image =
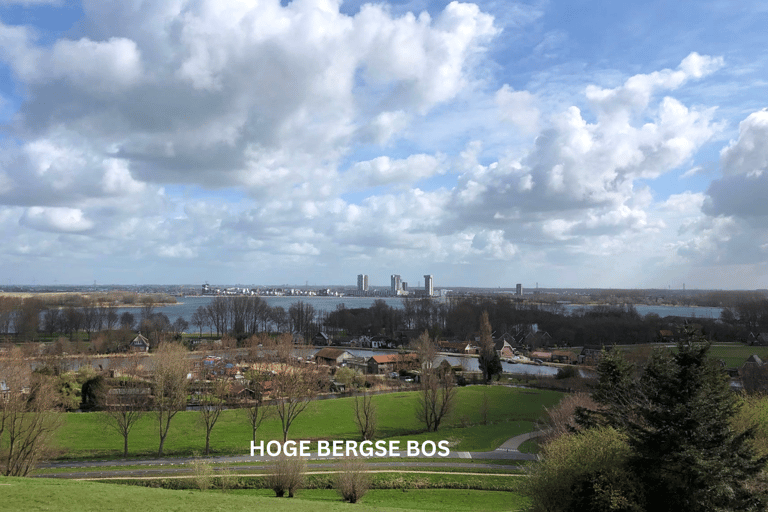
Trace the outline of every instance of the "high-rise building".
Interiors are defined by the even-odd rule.
[[[424,285],[425,293],[428,297],[433,295],[433,276],[431,275],[424,275],[424,280],[425,278]]]
[[[398,295],[400,294],[401,286],[401,276],[396,274],[392,274],[394,275],[391,275],[391,294],[394,295]]]
[[[516,295],[518,296],[522,296],[523,294],[522,284],[518,283],[517,285],[516,283]]]
[[[368,291],[369,287],[368,280],[368,275],[364,274],[359,274],[357,277],[357,288],[358,292],[364,293]]]

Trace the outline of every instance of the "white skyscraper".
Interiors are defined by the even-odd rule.
[[[433,276],[431,275],[424,275],[424,286],[425,292],[427,296],[432,296],[433,294]]]

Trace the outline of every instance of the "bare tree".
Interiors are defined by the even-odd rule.
[[[375,434],[377,423],[377,409],[372,400],[372,395],[366,392],[359,394],[354,397],[353,407],[355,415],[355,421],[362,436],[363,440],[372,440]]]
[[[0,397],[0,470],[4,476],[26,476],[38,463],[45,454],[48,446],[48,441],[60,425],[60,416],[55,406],[56,400],[56,393],[48,379],[40,375],[33,376],[29,365],[24,362],[20,349],[14,347],[9,357],[0,360],[0,374],[4,379],[5,385]]]
[[[137,422],[146,414],[149,403],[149,386],[139,381],[126,381],[126,384],[107,390],[104,399],[104,409],[101,414],[106,424],[123,437],[123,456],[128,457],[128,443],[129,433]]]
[[[418,419],[423,422],[427,431],[437,431],[442,421],[452,410],[456,395],[455,380],[451,370],[442,366],[435,366],[436,347],[426,331],[415,341],[414,348],[418,353],[421,364],[421,370],[420,389],[416,414]]]
[[[205,456],[209,455],[210,451],[210,439],[211,433],[225,406],[227,397],[230,390],[229,382],[222,378],[217,378],[211,384],[209,392],[202,396],[200,400],[200,421],[206,431]]]
[[[199,339],[203,338],[202,337],[203,326],[204,327],[210,324],[208,313],[207,309],[201,305],[194,311],[192,316],[191,321],[194,326],[198,328],[199,332]]]
[[[180,344],[166,342],[161,344],[153,359],[154,367],[154,408],[158,420],[159,436],[158,456],[163,456],[163,449],[171,421],[176,414],[185,408],[187,401],[187,377],[189,366],[186,349]]]
[[[319,376],[313,367],[295,365],[283,363],[277,366],[272,378],[272,388],[275,405],[275,410],[281,422],[284,443],[288,438],[288,432],[295,419],[307,408],[312,399],[316,397],[319,390]]]

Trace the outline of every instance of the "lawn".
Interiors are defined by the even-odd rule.
[[[224,493],[217,491],[202,492],[185,490],[181,491],[63,480],[11,478],[0,477],[0,489],[3,510],[100,512],[141,510],[145,512],[174,511],[192,512],[268,510],[276,512],[286,511],[307,512],[356,511],[362,512],[410,510],[501,511],[523,510],[528,504],[527,498],[513,492],[457,490],[453,489],[387,490],[374,490],[364,497],[362,502],[354,505],[343,503],[333,490],[300,490],[295,499],[275,498],[267,491],[261,490]]]
[[[751,355],[756,354],[764,361],[768,360],[768,347],[754,346],[749,346],[741,344],[712,344],[709,354],[712,358],[724,361],[727,368],[741,367]]]
[[[373,396],[378,412],[377,439],[450,440],[452,449],[463,451],[484,451],[494,449],[507,439],[515,435],[533,430],[535,422],[546,408],[556,404],[562,396],[560,392],[495,386],[471,386],[458,389],[455,409],[437,433],[425,433],[416,417],[417,395],[416,391]],[[122,456],[122,437],[107,427],[98,413],[66,413],[62,427],[56,435],[55,448],[57,457],[67,459],[100,458],[118,458]],[[289,433],[290,439],[361,439],[353,419],[352,398],[315,401],[296,420]],[[248,454],[251,434],[244,410],[228,410],[223,413],[212,434],[211,444],[214,454],[243,455]],[[173,420],[165,448],[166,455],[189,455],[204,449],[204,431],[197,412],[187,411],[178,414]],[[154,415],[148,414],[137,423],[129,438],[129,457],[155,456],[158,443],[157,424]],[[275,417],[265,421],[258,434],[258,440],[282,439],[279,420]],[[479,409],[485,394],[488,398],[489,408],[487,424],[483,425]]]

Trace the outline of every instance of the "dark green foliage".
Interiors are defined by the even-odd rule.
[[[580,410],[576,420],[584,427],[609,426],[625,432],[631,452],[627,467],[640,486],[639,500],[645,510],[676,511],[765,510],[766,496],[750,485],[761,473],[768,459],[756,457],[750,443],[754,430],[734,432],[730,423],[738,409],[738,398],[730,388],[728,378],[716,362],[707,357],[709,346],[691,328],[683,331],[676,351],[658,349],[653,352],[641,374],[637,377],[633,366],[624,359],[618,351],[605,352],[598,366],[599,381],[593,394],[594,400],[603,407],[599,412]],[[595,483],[591,481],[578,484],[580,489],[588,490]]]
[[[730,390],[727,377],[713,360],[707,358],[708,344],[700,342],[690,331],[675,352],[657,351],[652,355],[639,382],[639,392],[643,398],[635,408],[637,419],[629,424],[628,433],[633,452],[631,466],[643,485],[647,510],[663,511],[765,510],[765,496],[751,492],[744,484],[761,472],[767,460],[756,458],[749,444],[754,431],[732,432],[731,419],[737,411],[737,396]]]
[[[107,386],[104,377],[100,375],[98,375],[85,381],[82,386],[81,395],[81,404],[80,406],[83,411],[88,411],[97,410],[103,407],[105,395],[107,391]]]
[[[564,366],[558,370],[557,374],[556,374],[555,378],[560,380],[564,379],[573,378],[579,378],[579,370],[574,366]]]

